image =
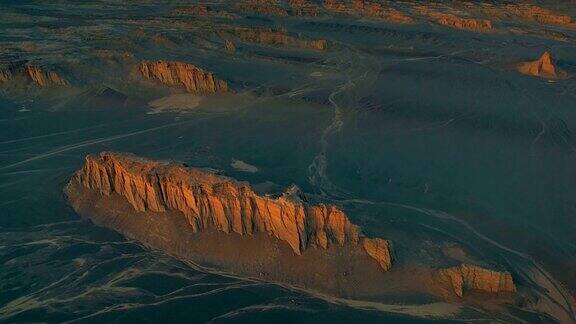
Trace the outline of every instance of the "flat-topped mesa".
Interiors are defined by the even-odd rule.
[[[333,205],[309,205],[303,202],[292,192],[288,191],[279,198],[274,199],[257,195],[248,184],[201,170],[168,163],[147,160],[130,155],[106,152],[97,155],[89,155],[83,168],[76,173],[71,181],[77,183],[83,187],[97,191],[104,195],[118,194],[128,201],[136,211],[146,211],[161,212],[169,210],[181,211],[190,226],[191,231],[196,232],[206,229],[215,229],[221,232],[248,235],[259,233],[265,233],[287,243],[295,254],[300,255],[306,249],[310,247],[325,249],[331,246],[357,245],[361,244],[367,254],[376,260],[383,270],[388,270],[392,263],[389,243],[381,239],[370,239],[362,236],[358,227],[352,224],[344,213]]]
[[[140,71],[143,77],[149,79],[156,80],[166,85],[184,87],[189,93],[212,94],[230,92],[226,82],[217,78],[213,73],[205,71],[191,64],[174,61],[143,61],[140,65]]]
[[[563,78],[567,77],[567,73],[557,68],[553,58],[551,54],[547,50],[538,60],[522,63],[518,67],[518,71],[524,74],[550,79],[556,79]]]
[[[461,264],[463,265],[438,270],[438,276],[440,280],[449,286],[458,297],[463,297],[466,290],[472,290],[496,294],[503,293],[513,293],[517,291],[510,272],[501,272],[490,270],[475,265]]]
[[[38,66],[26,63],[17,63],[10,66],[11,67],[0,68],[0,82],[6,82],[12,80],[16,76],[20,76],[25,78],[36,85],[40,87],[63,86],[67,86],[70,84],[55,71],[45,71]]]

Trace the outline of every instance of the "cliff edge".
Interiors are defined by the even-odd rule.
[[[190,231],[197,232],[207,229],[214,229],[220,232],[244,235],[251,235],[255,233],[265,233],[287,243],[296,255],[300,255],[306,248],[313,247],[326,249],[330,246],[358,245],[360,242],[368,255],[377,261],[383,270],[388,270],[392,264],[389,242],[382,239],[370,239],[362,236],[358,227],[352,223],[342,211],[331,205],[310,205],[305,203],[295,194],[287,193],[275,199],[257,195],[248,184],[193,168],[188,168],[180,165],[147,160],[133,156],[107,152],[97,155],[89,155],[83,168],[76,173],[72,180],[86,188],[95,190],[106,196],[116,193],[126,199],[136,211],[144,211],[163,212],[169,210],[175,210],[181,212],[190,226]]]

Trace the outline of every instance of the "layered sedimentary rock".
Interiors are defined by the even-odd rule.
[[[230,30],[231,33],[243,41],[267,45],[276,45],[291,46],[300,48],[304,48],[316,50],[327,50],[328,45],[327,41],[322,39],[312,40],[301,39],[294,36],[289,35],[286,30],[263,29],[253,28],[242,28],[238,27]]]
[[[393,265],[388,241],[381,239],[370,239],[362,236],[358,227],[352,224],[344,213],[333,205],[310,205],[303,202],[294,191],[288,191],[280,197],[274,199],[257,195],[248,184],[200,170],[179,165],[146,160],[133,156],[107,152],[98,155],[89,155],[83,168],[76,173],[72,180],[83,187],[97,191],[104,195],[118,194],[128,201],[136,211],[163,212],[171,209],[181,212],[190,226],[190,231],[195,232],[212,229],[225,233],[236,233],[242,235],[265,233],[287,243],[295,254],[299,255],[309,247],[326,249],[332,246],[356,246],[360,243],[367,254],[378,262],[382,270],[387,270]]]
[[[441,281],[449,285],[455,294],[460,297],[463,297],[466,290],[473,290],[497,294],[500,293],[512,293],[516,291],[516,287],[513,281],[511,274],[507,272],[499,272],[472,265],[462,264],[463,265],[438,270],[438,276]]]
[[[191,64],[174,61],[143,61],[140,65],[140,71],[143,77],[149,79],[156,80],[168,86],[173,86],[184,87],[189,93],[210,94],[224,93],[229,91],[226,81],[218,79],[213,73],[205,71]]]
[[[70,84],[55,71],[46,71],[35,65],[23,62],[25,63],[20,63],[12,64],[8,67],[0,68],[0,82],[5,82],[11,80],[16,76],[21,76],[41,87],[60,86],[66,86]]]
[[[521,63],[518,67],[519,72],[529,75],[550,79],[554,79],[563,78],[567,77],[567,73],[557,68],[553,58],[551,54],[547,50],[538,60],[529,62]]]

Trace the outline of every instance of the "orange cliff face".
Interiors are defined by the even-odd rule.
[[[493,28],[491,21],[486,19],[466,18],[460,17],[450,13],[438,11],[438,8],[427,5],[415,5],[413,8],[417,13],[425,17],[432,22],[440,25],[457,29],[475,31],[491,31]]]
[[[511,274],[507,272],[501,272],[485,269],[477,266],[462,264],[463,265],[438,270],[438,279],[444,283],[459,297],[463,297],[466,290],[474,290],[496,294],[503,293],[512,293],[516,292],[516,287],[513,281]]]
[[[554,60],[551,54],[547,50],[538,60],[529,62],[521,63],[518,67],[518,71],[524,74],[543,78],[550,79],[558,79],[565,78],[569,75],[566,72],[561,70],[556,67]]]
[[[205,71],[191,64],[173,61],[143,61],[140,65],[140,72],[144,78],[149,79],[156,80],[166,85],[184,87],[189,93],[208,94],[213,94],[229,92],[228,86],[226,82],[215,77],[213,73]]]
[[[142,159],[134,156],[105,152],[98,155],[89,155],[83,168],[76,173],[72,180],[84,187],[97,191],[104,195],[118,194],[128,201],[136,211],[148,211],[161,212],[169,210],[180,211],[194,233],[210,228],[225,233],[236,233],[242,235],[265,233],[287,243],[295,254],[299,255],[309,247],[325,249],[331,246],[354,246],[361,244],[367,254],[378,262],[383,271],[390,269],[392,262],[389,242],[381,239],[370,239],[362,236],[358,227],[352,224],[344,213],[334,206],[326,205],[309,205],[303,202],[293,193],[286,193],[281,197],[274,199],[257,195],[248,184],[193,168]]]
[[[63,86],[67,86],[70,84],[55,71],[45,71],[39,67],[31,64],[23,63],[25,64],[19,63],[6,68],[0,68],[0,82],[6,82],[11,80],[17,76],[21,76],[40,87]]]
[[[33,82],[42,87],[57,86],[64,86],[68,85],[68,82],[59,76],[56,72],[52,71],[44,71],[38,67],[31,65],[27,65],[25,68],[25,73]]]

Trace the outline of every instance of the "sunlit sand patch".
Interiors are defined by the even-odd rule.
[[[230,165],[235,169],[239,171],[244,172],[254,173],[258,172],[258,168],[254,166],[240,160],[232,159],[232,163]]]
[[[171,95],[154,100],[148,103],[152,110],[148,113],[159,113],[168,111],[175,112],[185,112],[197,108],[201,103],[203,98],[199,96],[190,94],[171,94]]]

